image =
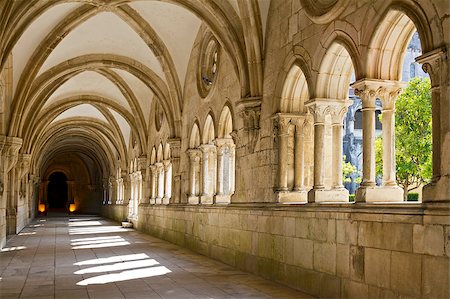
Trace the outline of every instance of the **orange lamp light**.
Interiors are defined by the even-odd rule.
[[[44,203],[39,203],[38,208],[39,212],[44,213],[46,209],[46,207]]]
[[[69,210],[71,213],[75,211],[76,209],[74,202],[73,204],[72,202],[69,206]]]

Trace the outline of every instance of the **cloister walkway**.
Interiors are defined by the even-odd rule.
[[[10,240],[0,254],[0,298],[78,298],[184,298],[310,298],[309,296],[253,275],[238,270],[170,243],[130,229],[124,229],[114,222],[95,216],[72,216],[38,218]]]

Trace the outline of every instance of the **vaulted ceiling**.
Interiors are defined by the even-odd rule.
[[[111,166],[119,160],[126,165],[130,136],[134,135],[141,152],[146,154],[150,111],[156,103],[164,110],[173,137],[180,137],[180,122],[183,103],[188,100],[183,97],[186,74],[193,45],[202,24],[208,27],[233,60],[233,66],[240,81],[242,97],[261,95],[261,68],[264,36],[270,0],[169,0],[165,1],[99,0],[8,0],[0,2],[0,65],[2,70],[12,68],[12,81],[10,85],[11,116],[5,134],[23,138],[22,153],[31,153],[39,163],[45,163],[55,155],[70,152],[92,153],[98,159],[107,159]]]

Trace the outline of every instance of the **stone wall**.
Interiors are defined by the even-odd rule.
[[[448,239],[450,231],[450,218],[447,210],[438,208],[428,209],[418,205],[404,205],[395,207],[355,205],[334,205],[285,207],[276,205],[224,206],[180,206],[140,207],[137,229],[211,257],[238,268],[290,286],[316,296],[352,298],[394,298],[405,297],[448,298],[450,294],[450,259],[450,243]],[[126,206],[104,206],[104,215],[119,220],[125,214]]]

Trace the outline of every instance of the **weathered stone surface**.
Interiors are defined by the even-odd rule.
[[[433,225],[424,225],[426,226],[418,225],[414,225],[413,234],[413,238],[414,252],[419,253],[423,253],[433,255],[440,256],[444,255],[444,242],[447,241],[443,239],[444,231],[443,226]],[[433,247],[428,245],[433,244]]]
[[[327,273],[332,274],[336,274],[336,244],[318,242],[314,242],[314,269],[318,271]]]
[[[422,279],[421,275],[422,271],[422,256],[414,254],[397,252],[393,251],[391,257],[391,287],[396,290],[397,290],[402,294],[413,296],[420,296],[421,290],[421,283],[419,283]]]
[[[366,248],[365,251],[364,261],[365,277],[365,282],[371,285],[374,285],[378,287],[389,288],[390,286],[391,262],[391,251],[375,249],[370,248]]]

